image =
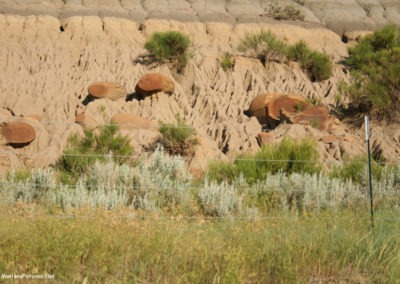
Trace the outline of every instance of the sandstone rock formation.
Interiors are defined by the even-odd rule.
[[[54,0],[44,0],[39,2],[35,0],[24,0],[23,2],[15,1],[1,1],[0,6],[0,13],[26,16],[31,15],[48,15],[63,18],[79,16],[116,17],[141,22],[147,19],[164,19],[191,22],[220,22],[232,24],[245,23],[272,22],[274,17],[267,12],[271,6],[282,9],[289,6],[304,16],[304,22],[298,22],[297,25],[310,26],[324,26],[340,34],[347,31],[355,31],[372,29],[390,23],[400,24],[399,2],[391,0],[310,0],[301,1],[289,0],[282,1],[268,0],[237,0],[233,1],[223,0],[170,0],[160,1],[148,0],[138,1],[116,0],[87,0],[83,1],[67,0],[62,1]]]
[[[88,91],[90,95],[96,98],[107,98],[111,100],[116,100],[120,98],[124,98],[127,96],[127,92],[126,88],[117,83],[113,82],[94,82],[88,87]]]
[[[75,118],[75,122],[81,125],[85,129],[92,130],[97,128],[98,126],[98,122],[92,117],[91,116],[84,113],[79,113]]]
[[[173,94],[175,87],[174,82],[169,78],[162,74],[156,73],[149,73],[151,74],[147,74],[140,78],[135,88],[136,92],[139,93],[142,97],[146,97],[151,95],[155,93],[162,92],[169,94]]]
[[[113,115],[110,121],[111,124],[115,124],[120,126],[121,128],[128,129],[147,129],[156,130],[158,125],[154,122],[150,120],[131,113],[118,113],[114,115]]]
[[[273,134],[270,132],[260,132],[257,136],[257,140],[261,147],[263,145],[268,145],[274,143],[275,139]]]
[[[243,112],[259,94],[282,93],[287,94],[294,93],[302,96],[319,98],[324,105],[333,104],[340,80],[348,80],[350,76],[336,63],[333,77],[323,82],[311,82],[297,64],[280,64],[272,62],[265,67],[257,60],[235,55],[235,68],[227,73],[218,65],[217,60],[225,51],[236,54],[238,42],[246,33],[270,30],[287,43],[293,43],[303,38],[314,49],[328,53],[337,63],[347,54],[347,46],[337,34],[321,26],[300,25],[286,22],[242,22],[249,14],[240,10],[240,1],[216,1],[212,3],[197,1],[184,2],[183,6],[201,12],[192,19],[213,19],[217,14],[212,11],[220,11],[224,17],[231,18],[233,22],[185,22],[168,19],[145,18],[150,15],[158,15],[152,9],[149,1],[138,2],[124,1],[125,6],[118,11],[110,4],[106,10],[101,4],[105,1],[64,2],[53,1],[45,12],[36,1],[27,0],[23,11],[14,2],[1,2],[0,11],[14,11],[0,15],[1,41],[0,63],[0,102],[3,108],[0,112],[1,123],[33,113],[42,117],[41,121],[28,121],[35,128],[36,138],[27,147],[15,149],[9,146],[0,145],[0,154],[6,157],[10,168],[27,165],[26,161],[32,161],[34,167],[43,167],[54,164],[65,148],[69,137],[72,133],[83,133],[83,128],[75,122],[77,113],[84,113],[83,126],[92,127],[86,120],[90,117],[95,127],[109,123],[115,113],[128,113],[155,121],[174,122],[177,113],[200,134],[204,142],[198,146],[198,154],[191,164],[195,168],[197,163],[203,168],[205,154],[211,158],[233,158],[239,154],[259,150],[257,137],[262,127],[255,117],[248,117]],[[297,134],[315,138],[320,148],[322,158],[326,160],[339,160],[345,155],[363,153],[364,147],[360,126],[329,123],[325,134],[309,125],[283,124],[270,131],[278,143],[284,135]],[[133,62],[144,52],[144,44],[153,31],[179,30],[189,35],[193,45],[193,57],[182,74],[175,74],[164,65],[152,66]],[[94,80],[105,82],[118,82],[128,90],[134,90],[139,79],[150,73],[157,73],[173,79],[175,86],[172,97],[162,92],[154,96],[146,97],[142,100],[129,100],[105,98],[83,105],[82,101],[87,95],[87,85]],[[147,149],[143,146],[158,138],[158,131],[120,129],[131,138],[138,155]],[[382,128],[379,135],[391,143],[381,147],[384,155],[396,159],[392,150],[399,146],[400,142],[392,139],[392,133]],[[329,134],[338,138],[338,142],[326,143],[321,141],[322,137]],[[123,18],[106,17],[114,12],[118,16],[120,12],[127,16]],[[108,2],[118,7],[120,2],[112,0]],[[128,19],[141,16],[141,20],[133,21]],[[312,2],[306,1],[305,7],[311,6]],[[173,7],[177,3],[165,1]],[[95,6],[86,6],[90,2]],[[51,3],[46,0],[41,3]]]

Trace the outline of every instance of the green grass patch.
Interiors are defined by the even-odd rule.
[[[98,133],[94,130],[85,130],[84,135],[82,137],[77,134],[73,134],[68,141],[69,145],[63,153],[56,166],[60,170],[62,181],[66,182],[75,181],[80,176],[86,172],[90,166],[94,164],[98,160],[103,161],[106,159],[106,155],[111,155],[114,161],[121,164],[130,160],[134,149],[131,147],[129,138],[118,133],[118,126],[114,125],[107,125],[100,128]]]
[[[81,214],[76,219],[65,216],[35,215],[29,209],[23,215],[16,212],[10,213],[2,208],[0,222],[0,270],[6,274],[53,274],[56,282],[120,283],[278,283],[299,283],[340,281],[354,283],[396,283],[400,276],[400,259],[399,222],[396,215],[389,212],[377,212],[375,231],[370,231],[368,216],[345,211],[340,214],[326,214],[301,218],[295,215],[273,216],[267,219],[248,220],[164,219],[127,219],[125,214],[115,215],[98,212],[87,216]]]
[[[164,148],[168,153],[172,155],[189,156],[194,154],[195,147],[199,142],[195,136],[196,132],[194,128],[186,124],[183,119],[177,116],[177,124],[161,123],[159,130],[162,135],[160,141]]]
[[[219,60],[219,64],[222,68],[225,71],[232,70],[234,68],[234,64],[235,64],[234,60],[231,54],[226,52],[226,53],[223,54]]]
[[[306,139],[300,142],[290,139],[283,139],[280,144],[274,145],[263,146],[260,151],[253,155],[242,156],[236,159],[234,163],[217,163],[211,164],[208,173],[209,178],[220,182],[223,181],[233,182],[238,176],[243,175],[246,181],[251,184],[257,181],[265,179],[268,174],[282,172],[289,174],[296,172],[299,173],[317,173],[321,169],[317,161],[319,157],[315,144],[310,140]]]

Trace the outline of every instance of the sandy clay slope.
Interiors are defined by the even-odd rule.
[[[270,30],[283,40],[292,43],[302,39],[318,50],[328,52],[337,63],[347,54],[347,47],[338,34],[323,27],[303,27],[297,24],[277,22],[264,23],[194,22],[152,18],[139,21],[123,18],[91,16],[68,16],[59,18],[57,13],[74,11],[73,1],[65,1],[70,9],[58,10],[61,1],[48,1],[53,15],[22,15],[21,9],[13,10],[12,5],[1,4],[11,14],[0,14],[0,122],[24,121],[35,129],[36,137],[31,143],[22,147],[13,147],[2,136],[0,140],[0,170],[3,175],[10,169],[30,167],[45,167],[54,163],[65,149],[68,137],[75,132],[83,132],[82,125],[75,123],[76,115],[84,113],[90,127],[108,124],[114,115],[120,113],[130,113],[149,120],[155,125],[160,121],[174,123],[177,113],[197,130],[200,143],[190,167],[194,169],[205,169],[208,161],[216,159],[231,159],[242,153],[253,152],[260,148],[256,137],[262,131],[262,126],[255,117],[249,117],[244,114],[253,98],[262,93],[294,93],[306,97],[320,98],[325,105],[333,105],[339,81],[349,79],[340,65],[336,65],[333,78],[323,82],[313,84],[295,63],[279,63],[272,62],[265,67],[257,60],[241,56],[237,50],[238,41],[248,33]],[[316,141],[323,160],[338,161],[347,155],[357,155],[364,152],[363,126],[348,126],[332,116],[329,129],[321,131],[309,125],[282,124],[271,132],[273,141],[279,141],[284,137],[290,136],[295,138],[312,137]],[[191,37],[193,57],[182,74],[176,74],[165,65],[148,65],[139,59],[146,52],[143,45],[154,31],[178,30]],[[175,91],[170,95],[161,92],[141,100],[129,95],[115,100],[104,98],[87,103],[88,88],[91,83],[98,81],[118,82],[130,93],[134,93],[136,84],[141,77],[151,72],[160,72],[175,82]],[[383,127],[373,123],[372,142],[374,153],[390,161],[397,161],[400,154],[400,130],[396,127]],[[145,151],[145,147],[159,136],[157,126],[133,129],[122,127],[122,132],[130,136],[137,155],[141,155]],[[218,58],[225,52],[233,53],[236,62],[233,71],[225,71],[218,65]],[[185,3],[191,2],[193,8],[198,1],[181,1]],[[124,1],[118,1],[125,9]]]

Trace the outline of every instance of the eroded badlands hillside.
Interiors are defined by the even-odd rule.
[[[257,95],[265,93],[294,93],[307,98],[319,98],[324,105],[334,107],[339,81],[350,79],[341,65],[335,64],[333,78],[322,82],[312,82],[296,63],[270,63],[265,67],[256,59],[245,57],[237,51],[238,43],[246,34],[269,30],[288,43],[304,40],[316,50],[327,52],[338,64],[347,54],[347,46],[338,34],[320,25],[311,27],[288,22],[215,22],[219,17],[203,22],[159,19],[147,9],[142,10],[155,18],[132,21],[131,17],[136,9],[126,8],[136,1],[117,1],[121,8],[86,16],[88,10],[95,11],[97,6],[89,5],[90,0],[77,4],[73,1],[47,1],[46,15],[33,15],[45,10],[28,1],[30,12],[3,0],[1,7],[7,14],[0,14],[0,122],[24,121],[35,129],[36,137],[28,146],[16,148],[7,144],[3,136],[0,148],[0,170],[3,174],[10,169],[29,167],[45,167],[54,163],[65,149],[68,137],[75,132],[83,132],[82,125],[75,123],[77,114],[85,113],[95,127],[109,123],[114,115],[120,113],[132,113],[157,123],[161,121],[174,123],[177,114],[196,129],[200,142],[190,167],[204,169],[208,160],[232,158],[242,153],[255,151],[260,148],[256,136],[262,131],[262,126],[255,117],[248,117],[243,113]],[[363,125],[346,125],[332,115],[329,129],[321,131],[309,125],[282,124],[272,131],[274,142],[288,136],[296,138],[311,137],[316,141],[323,160],[337,161],[348,155],[358,155],[364,152]],[[192,42],[193,57],[182,74],[177,74],[164,65],[149,65],[139,59],[146,53],[143,45],[153,32],[176,30],[189,36]],[[99,99],[87,103],[88,88],[91,83],[98,81],[119,82],[133,95],[138,79],[151,72],[159,72],[171,78],[175,84],[175,91],[170,95],[162,92],[140,101],[132,95],[115,100]],[[397,161],[400,154],[400,130],[396,127],[380,126],[373,122],[372,141],[374,151],[388,161]],[[137,155],[143,154],[145,147],[159,135],[157,128],[122,128],[123,133],[130,136]],[[217,61],[225,51],[234,55],[235,65],[232,71],[224,71]],[[229,15],[234,15],[235,0],[224,3]],[[183,6],[189,3],[193,9],[205,1],[181,1]],[[113,10],[120,18],[104,16]],[[144,8],[149,6],[152,1],[142,1],[140,5]],[[128,11],[129,17],[121,17],[120,11]],[[317,5],[312,1],[305,1],[308,6]],[[195,19],[202,19],[199,9]],[[82,5],[89,9],[79,10]]]

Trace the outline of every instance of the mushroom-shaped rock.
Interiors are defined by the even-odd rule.
[[[329,116],[327,108],[320,106],[319,107],[311,106],[302,112],[293,114],[293,113],[282,110],[282,116],[286,118],[290,122],[294,124],[309,124],[314,127],[322,131],[324,131],[328,129]]]
[[[266,124],[267,122],[266,117],[267,113],[267,109],[266,107],[271,99],[275,98],[275,97],[280,95],[276,94],[260,94],[255,97],[250,104],[249,108],[246,112],[247,115],[251,116],[255,116],[261,124]]]
[[[302,112],[309,108],[310,104],[306,101],[304,97],[299,96],[295,95],[281,95],[283,96],[278,96],[274,98],[269,101],[267,106],[268,112],[268,118],[273,120],[280,121],[281,117],[281,112],[284,111],[288,114],[289,113],[294,114]]]
[[[33,127],[27,123],[21,122],[11,122],[9,123],[3,123],[1,126],[1,132],[2,134],[5,138],[7,142],[8,143],[12,145],[24,145],[29,143],[35,139],[36,135],[35,131]]]
[[[151,73],[143,76],[138,82],[135,88],[136,92],[144,97],[146,97],[158,92],[162,92],[170,94],[174,92],[175,86],[174,82],[169,78],[161,74],[157,73]]]
[[[95,98],[107,98],[111,100],[116,100],[120,98],[125,97],[127,96],[127,92],[126,88],[118,83],[112,82],[93,82],[88,88],[88,90],[89,94]]]
[[[150,120],[136,115],[131,113],[116,113],[111,119],[111,124],[115,124],[120,126],[120,127],[132,129],[154,129],[154,131],[157,127],[157,124],[154,122]]]

